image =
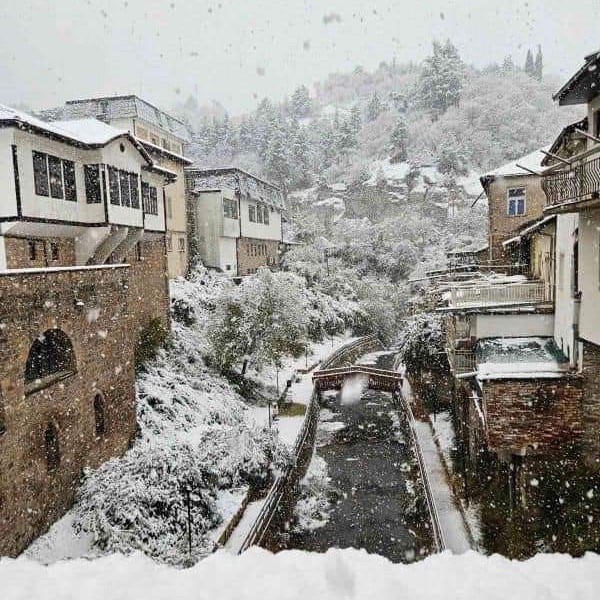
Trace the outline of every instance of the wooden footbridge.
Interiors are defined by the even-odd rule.
[[[398,372],[370,367],[365,365],[353,365],[353,366],[320,370],[314,372],[312,378],[315,388],[320,391],[341,389],[346,381],[360,379],[368,380],[368,388],[376,390],[393,392],[401,390],[402,384],[402,376]]]

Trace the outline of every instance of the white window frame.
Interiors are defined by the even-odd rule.
[[[526,187],[522,186],[517,187],[512,187],[507,189],[506,196],[506,214],[510,217],[516,217],[523,216],[527,214],[527,192]],[[515,190],[523,190],[523,212],[518,212],[519,201],[518,201],[521,196],[515,196],[511,198],[510,192]],[[514,201],[515,205],[515,213],[510,213],[511,201]]]

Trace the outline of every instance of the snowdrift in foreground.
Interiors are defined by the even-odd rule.
[[[81,560],[58,563],[49,567],[24,559],[0,561],[3,600],[59,600],[168,599],[189,600],[255,599],[268,600],[307,599],[392,599],[405,598],[413,600],[479,600],[509,598],[524,600],[556,599],[567,600],[596,600],[600,593],[600,556],[592,553],[576,560],[565,555],[540,555],[523,562],[510,561],[500,556],[485,557],[472,552],[457,557],[447,552],[410,565],[394,565],[382,557],[355,550],[331,550],[324,554],[289,551],[273,555],[259,549],[252,549],[238,558],[221,551],[188,570],[180,570],[155,563],[140,555],[126,557],[115,555],[92,561]]]

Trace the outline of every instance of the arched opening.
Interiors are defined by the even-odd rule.
[[[48,471],[55,471],[60,465],[60,449],[58,431],[54,424],[50,423],[47,427],[44,435],[45,443],[47,467]]]
[[[75,356],[72,344],[68,336],[59,329],[52,329],[45,332],[32,343],[28,357],[25,370],[25,393],[31,393],[48,386],[58,380],[73,374],[76,370]]]
[[[97,394],[94,399],[93,408],[94,406],[95,431],[96,437],[102,437],[105,435],[106,431],[105,408],[104,399],[101,394]]]

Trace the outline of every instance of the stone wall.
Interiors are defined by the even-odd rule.
[[[130,306],[128,267],[76,268],[72,270],[0,275],[0,416],[3,420],[0,429],[0,555],[16,555],[71,507],[84,467],[94,467],[125,452],[134,436],[136,425],[135,402],[135,380],[132,349],[132,335],[128,310]],[[24,374],[31,345],[46,331],[59,328],[71,341],[76,365],[74,372],[58,377],[43,378],[43,385],[25,386]],[[57,430],[59,465],[49,467],[46,434],[50,425]],[[93,401],[98,394],[103,398],[105,431],[97,436],[97,417]]]
[[[63,238],[23,238],[6,236],[3,238],[5,245],[8,269],[38,268],[62,266],[70,266],[75,264],[75,244],[73,239]],[[32,258],[30,252],[30,243],[35,245],[35,258]],[[58,256],[53,256],[53,251],[58,253]]]
[[[250,238],[243,237],[237,240],[238,262],[238,275],[242,276],[255,273],[258,268],[264,266],[277,267],[279,258],[279,241]]]
[[[487,425],[487,439],[490,450],[499,453],[521,454],[542,453],[577,439],[582,434],[582,398],[581,379],[575,375],[559,379],[541,379],[535,380],[513,379],[486,381],[483,386],[483,408]]]
[[[151,319],[159,318],[164,327],[168,329],[170,325],[170,303],[165,240],[164,234],[145,234],[138,248],[134,247],[127,258],[129,265],[129,313],[135,340]]]

